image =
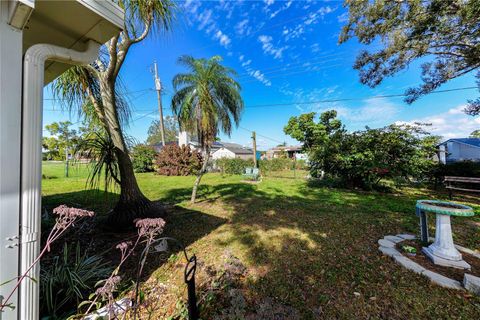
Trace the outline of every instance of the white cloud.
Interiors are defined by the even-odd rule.
[[[266,79],[265,75],[258,70],[253,70],[255,71],[251,71],[249,74],[259,81],[263,83],[263,84],[267,86],[271,86],[271,82],[267,79]]]
[[[219,40],[220,44],[226,48],[228,47],[228,46],[231,42],[230,38],[220,30],[217,30],[217,31],[214,36],[215,39]]]
[[[279,59],[282,58],[283,51],[288,47],[286,46],[278,48],[274,47],[272,43],[273,39],[271,36],[263,35],[259,35],[258,39],[262,44],[262,48],[264,52],[264,53],[272,55],[275,59]]]
[[[208,25],[212,23],[211,17],[212,15],[212,11],[210,10],[204,10],[197,18],[198,22],[199,20],[198,30],[202,30]]]
[[[320,46],[318,43],[315,43],[311,45],[310,48],[312,53],[317,53],[321,51]]]
[[[249,35],[251,31],[251,29],[248,25],[249,20],[248,19],[244,19],[236,24],[235,27],[235,31],[238,35],[242,36],[243,35]]]
[[[336,110],[339,117],[353,124],[365,126],[367,125],[371,126],[386,125],[388,121],[393,119],[395,115],[397,115],[399,111],[399,107],[388,100],[389,99],[382,98],[380,99],[367,99],[359,108],[355,108],[339,106],[332,108]]]
[[[272,13],[270,15],[270,19],[274,18],[276,16],[281,12],[288,9],[291,5],[293,1],[294,0],[289,0],[289,1],[284,4],[286,5],[281,6],[281,7]]]
[[[250,59],[246,61],[241,64],[243,68],[244,67],[245,67],[251,64],[252,61]]]
[[[345,12],[341,14],[342,15],[337,16],[337,19],[339,23],[343,23],[348,21],[349,20],[349,16],[348,12]]]
[[[268,6],[272,5],[275,1],[273,0],[264,0],[264,3]]]
[[[411,120],[412,121],[398,121],[399,124],[427,123],[431,123],[431,126],[425,129],[432,134],[441,136],[445,139],[456,138],[464,138],[469,136],[472,131],[480,129],[480,118],[467,115],[463,112],[466,106],[464,105],[457,106],[459,107],[452,108],[445,112],[430,116]]]
[[[271,86],[271,81],[267,79],[265,75],[259,70],[256,70],[250,67],[251,60],[249,60],[247,61],[242,63],[242,65],[249,75],[251,76],[262,83],[266,86]]]

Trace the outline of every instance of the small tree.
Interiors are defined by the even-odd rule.
[[[109,215],[109,225],[122,229],[131,227],[134,219],[146,217],[154,217],[164,213],[163,208],[148,200],[141,191],[135,177],[126,139],[121,126],[128,121],[128,106],[120,93],[120,87],[119,75],[122,67],[132,46],[145,40],[149,35],[164,30],[168,30],[171,25],[175,3],[169,0],[116,0],[125,13],[125,23],[122,32],[109,40],[100,51],[100,55],[92,65],[73,67],[59,77],[53,85],[55,96],[63,100],[69,108],[77,108],[81,114],[92,116],[101,124],[109,139],[114,144],[115,160],[118,165],[118,177],[116,181],[120,187],[120,195],[117,203]]]
[[[153,148],[149,146],[142,144],[138,144],[132,148],[131,156],[134,169],[135,172],[153,172],[154,170],[153,165],[157,154]]]
[[[170,142],[177,141],[177,137],[179,132],[178,128],[178,124],[174,117],[170,116],[164,117],[164,122],[165,142]],[[146,142],[149,145],[160,144],[162,140],[161,139],[160,123],[159,120],[154,120],[151,124],[148,130],[148,136]]]
[[[57,151],[61,158],[68,161],[68,157],[69,153],[73,151],[78,143],[79,138],[76,130],[70,128],[73,124],[69,121],[63,121],[59,122],[54,122],[44,127],[50,133],[51,137],[44,139],[44,147],[53,148],[48,151]]]
[[[223,59],[219,56],[215,56],[209,59],[195,59],[190,56],[183,56],[177,61],[188,69],[189,73],[177,74],[172,81],[175,93],[172,99],[172,108],[180,122],[182,129],[196,133],[203,153],[203,164],[197,175],[192,192],[191,203],[195,202],[197,189],[203,175],[206,171],[210,155],[210,149],[220,130],[230,136],[232,128],[232,122],[238,125],[243,107],[243,101],[240,95],[240,85],[232,78],[237,74],[231,69],[220,64]]]

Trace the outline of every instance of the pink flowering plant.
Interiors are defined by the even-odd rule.
[[[58,239],[71,227],[80,219],[88,217],[93,217],[94,213],[95,212],[87,210],[71,207],[65,205],[61,205],[53,209],[53,214],[56,216],[55,223],[46,240],[45,245],[37,257],[27,269],[20,277],[13,279],[2,284],[6,284],[12,281],[17,280],[16,284],[4,301],[0,301],[0,313],[7,307],[14,308],[9,302],[15,292],[26,277],[31,278],[27,275],[32,269],[42,258],[47,252],[50,252],[51,246]]]
[[[93,311],[94,307],[98,310],[104,302],[109,317],[117,317],[119,311],[126,312],[124,309],[118,310],[121,306],[115,303],[114,293],[117,289],[121,279],[119,275],[121,267],[125,262],[133,253],[139,244],[144,244],[144,248],[140,256],[140,260],[138,265],[135,292],[134,317],[136,319],[138,306],[137,302],[140,278],[151,246],[155,241],[156,237],[162,233],[166,222],[160,218],[146,218],[142,219],[136,219],[134,222],[137,229],[136,241],[126,241],[119,243],[116,247],[120,252],[121,256],[118,264],[108,278],[99,282],[97,290],[89,296],[89,300],[81,303],[78,307],[89,305],[84,313],[79,316],[84,316]]]

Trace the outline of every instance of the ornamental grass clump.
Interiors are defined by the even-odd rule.
[[[53,214],[56,215],[55,222],[45,242],[45,245],[37,257],[22,275],[18,279],[13,289],[0,305],[0,313],[7,307],[14,308],[9,302],[13,295],[24,279],[28,277],[33,281],[37,281],[39,279],[34,279],[28,275],[30,272],[46,253],[50,251],[51,245],[57,240],[77,221],[82,218],[93,217],[94,213],[95,212],[87,210],[71,207],[65,205],[61,205],[53,209]],[[15,278],[8,281],[1,283],[2,286],[18,278]]]

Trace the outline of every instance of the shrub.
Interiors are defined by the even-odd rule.
[[[157,154],[153,148],[149,146],[143,144],[139,144],[132,148],[131,154],[133,167],[135,172],[154,172],[154,164],[155,158]]]
[[[413,179],[419,182],[427,179],[434,165],[432,158],[435,154],[439,138],[428,134],[421,124],[407,125],[399,125],[395,124],[381,128],[373,129],[366,127],[364,131],[348,132],[338,118],[335,109],[321,114],[319,121],[315,122],[316,113],[310,113],[291,118],[284,129],[285,133],[302,142],[304,149],[308,152],[310,173],[312,177],[319,177],[324,172],[334,178],[338,178],[349,187],[358,187],[366,189],[375,188],[379,186],[381,180],[397,178]]]
[[[224,174],[241,174],[245,173],[245,169],[248,167],[253,167],[254,165],[253,160],[251,159],[231,158],[220,158],[215,161],[215,165],[217,169],[218,169]]]
[[[444,165],[440,163],[437,172],[438,177],[448,176],[452,176],[475,177],[480,177],[480,162],[468,161],[459,161],[461,162],[456,162]]]
[[[198,151],[192,150],[186,146],[179,147],[178,145],[168,145],[162,148],[161,152],[157,155],[156,164],[158,174],[170,176],[183,176],[195,174],[201,169],[202,163],[202,156]]]
[[[65,244],[63,250],[63,255],[54,257],[51,264],[45,264],[41,269],[41,280],[40,284],[41,304],[41,313],[52,318],[64,318],[75,311],[75,307],[81,301],[87,297],[89,293],[98,281],[108,276],[112,270],[105,261],[104,263],[101,257],[94,255],[90,256],[80,253],[80,245],[77,243],[75,252],[72,257],[71,247]]]
[[[292,159],[284,158],[274,158],[270,160],[264,160],[260,161],[260,167],[263,173],[264,172],[272,172],[286,170],[292,168],[293,164],[293,160]]]

